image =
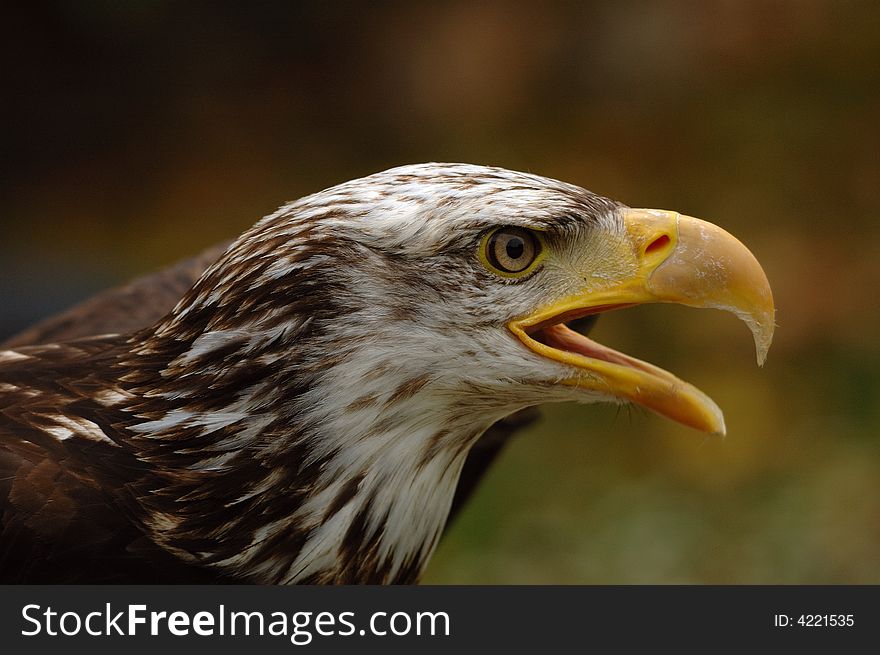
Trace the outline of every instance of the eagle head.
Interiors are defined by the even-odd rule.
[[[183,560],[255,582],[399,582],[416,580],[438,541],[467,451],[493,422],[524,407],[552,401],[635,403],[701,431],[724,433],[722,413],[706,395],[662,369],[596,343],[565,324],[598,313],[649,302],[669,302],[729,310],[749,324],[762,362],[775,327],[772,296],[761,266],[741,243],[714,225],[675,212],[632,209],[572,185],[526,173],[465,164],[425,164],[397,168],[333,187],[281,207],[242,235],[159,323],[130,337],[113,366],[117,388],[101,396],[122,436],[114,437],[146,470],[136,484],[135,513],[152,540]]]
[[[343,184],[286,205],[262,220],[235,242],[155,331],[189,345],[169,367],[180,365],[182,376],[200,363],[219,364],[218,353],[283,359],[282,369],[297,380],[309,372],[312,407],[325,405],[340,413],[393,409],[419,395],[419,410],[440,425],[465,412],[490,421],[528,405],[553,401],[634,402],[694,428],[713,433],[724,433],[722,413],[705,394],[661,369],[609,349],[565,327],[568,321],[647,302],[668,302],[733,311],[751,327],[762,364],[775,326],[772,293],[759,263],[741,243],[717,226],[676,212],[632,209],[572,185],[531,174],[465,164],[425,164],[400,167]]]

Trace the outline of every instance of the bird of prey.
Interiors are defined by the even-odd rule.
[[[737,239],[710,223],[670,211],[633,209],[561,181],[497,168],[437,163],[401,167],[335,186],[283,206],[227,246],[167,313],[132,330],[40,345],[16,345],[0,352],[0,582],[101,582],[402,583],[417,582],[442,533],[467,455],[493,423],[544,402],[630,402],[707,433],[724,433],[723,413],[704,393],[664,370],[604,346],[567,327],[579,319],[642,303],[666,302],[731,311],[750,326],[761,364],[773,337],[774,309],[769,284],[757,260]],[[37,329],[50,339],[61,323]]]

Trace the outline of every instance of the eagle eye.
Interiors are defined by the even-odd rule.
[[[522,277],[532,272],[542,258],[543,245],[537,234],[529,229],[508,226],[498,228],[488,233],[481,243],[480,257],[484,264],[490,271],[505,277]]]

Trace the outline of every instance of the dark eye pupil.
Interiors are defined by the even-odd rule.
[[[525,248],[525,244],[522,238],[518,237],[512,237],[507,241],[506,248],[506,253],[509,258],[513,260],[519,259],[524,254]]]

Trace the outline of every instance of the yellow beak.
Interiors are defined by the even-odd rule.
[[[562,383],[587,389],[600,395],[632,401],[676,421],[705,432],[725,434],[723,413],[712,400],[701,391],[664,370],[601,345],[567,328],[564,321],[590,314],[651,302],[666,302],[731,311],[745,322],[753,333],[759,364],[763,364],[772,340],[775,323],[773,298],[766,275],[752,253],[732,235],[711,223],[669,211],[638,209],[624,209],[623,214],[625,229],[620,249],[610,256],[616,263],[624,259],[629,265],[608,267],[625,272],[603,277],[601,284],[592,284],[580,292],[510,323],[509,328],[525,345],[538,354],[571,366],[573,374]]]

